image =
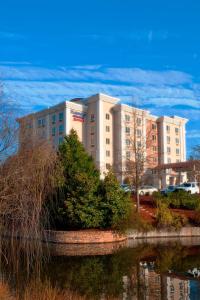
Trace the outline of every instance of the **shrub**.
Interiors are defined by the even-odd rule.
[[[131,205],[130,198],[130,194],[123,191],[120,186],[117,180],[117,179],[111,170],[110,170],[103,181],[101,183],[98,191],[101,198],[100,206],[99,208],[103,216],[103,220],[101,226],[105,228],[119,228],[124,225],[122,224],[127,221],[130,215]]]
[[[65,137],[64,141],[59,148],[59,158],[63,167],[64,179],[63,186],[58,189],[57,196],[57,202],[56,200],[52,209],[54,217],[54,222],[57,228],[63,229],[74,228],[92,228],[99,227],[102,221],[102,216],[101,211],[99,211],[100,198],[97,194],[97,190],[100,183],[100,176],[99,172],[96,168],[92,157],[86,152],[82,143],[78,139],[76,132],[72,130],[69,135]]]
[[[154,193],[154,202],[156,207],[160,202],[164,203],[173,208],[180,208],[197,210],[200,209],[200,199],[199,195],[195,194],[191,194],[186,192],[187,191],[179,191],[175,192],[169,193],[167,197],[158,192],[159,193]]]
[[[51,223],[58,229],[62,229],[101,228],[118,228],[129,218],[130,210],[130,195],[124,192],[121,188],[116,178],[110,169],[108,173],[103,181],[100,181],[100,173],[96,168],[92,157],[88,155],[74,130],[72,130],[69,136],[65,137],[64,141],[59,148],[59,158],[63,169],[64,181],[58,189],[55,201],[53,201],[53,205],[49,205],[50,214],[52,221]]]
[[[179,229],[187,223],[187,219],[184,217],[180,215],[175,214],[171,212],[170,211],[166,203],[160,202],[158,205],[156,215],[156,224],[157,228],[174,229],[178,230]]]

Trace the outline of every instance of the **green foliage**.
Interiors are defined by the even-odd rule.
[[[63,167],[64,177],[64,185],[59,191],[57,198],[58,198],[56,210],[54,214],[56,218],[55,223],[56,221],[57,226],[63,229],[70,228],[86,228],[99,227],[102,221],[102,215],[98,208],[101,198],[97,195],[97,191],[100,181],[99,176],[99,172],[96,168],[94,163],[92,157],[87,154],[82,143],[78,139],[76,132],[73,129],[70,134],[65,138],[63,143],[59,146],[59,157]]]
[[[102,228],[118,228],[128,218],[130,210],[130,195],[124,192],[121,188],[114,174],[110,170],[103,181],[100,181],[100,173],[96,168],[92,157],[88,155],[74,130],[72,130],[70,134],[65,138],[63,143],[59,146],[59,157],[62,167],[64,176],[64,180],[58,189],[53,204],[49,209],[52,221],[50,224],[58,229]]]
[[[160,202],[162,202],[173,208],[181,208],[186,209],[199,210],[200,208],[200,196],[197,194],[191,194],[185,191],[180,191],[176,192],[172,192],[166,196],[165,196],[158,192],[159,193],[154,193],[154,200],[156,205]]]
[[[172,213],[169,209],[166,203],[160,202],[157,203],[156,221],[156,226],[157,228],[161,228],[169,230],[169,229],[173,229],[177,230],[184,226],[187,222],[187,220],[185,217]]]
[[[107,228],[105,227],[115,228],[119,228],[124,225],[122,224],[129,218],[130,214],[130,210],[131,206],[130,197],[129,193],[124,192],[119,185],[117,179],[111,170],[110,170],[105,177],[104,181],[101,182],[99,189],[99,193],[101,196],[100,210],[103,214],[103,218],[102,227]]]

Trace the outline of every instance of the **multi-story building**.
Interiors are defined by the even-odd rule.
[[[123,171],[127,162],[133,160],[137,151],[145,158],[145,166],[146,174],[150,174],[150,170],[161,164],[177,162],[186,161],[185,126],[187,120],[176,116],[170,117],[163,116],[159,117],[151,115],[149,111],[136,108],[129,105],[123,104],[116,98],[102,94],[97,94],[84,99],[80,98],[73,99],[35,113],[31,114],[19,119],[20,127],[20,134],[21,146],[37,139],[46,139],[56,148],[63,140],[64,136],[68,134],[73,127],[77,132],[79,139],[84,145],[89,154],[91,154],[102,175],[112,166],[121,183],[125,179],[125,175]],[[152,170],[150,178],[153,184],[161,185],[152,174]],[[162,186],[166,185],[162,182]],[[167,180],[165,175],[164,180]]]

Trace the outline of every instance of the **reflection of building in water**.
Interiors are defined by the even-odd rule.
[[[160,274],[155,272],[155,267],[153,262],[140,262],[139,271],[139,289],[138,300],[144,299],[147,300],[159,300],[163,299],[168,300],[186,300],[190,299],[191,289],[190,290],[191,281],[186,277],[173,274],[174,273]]]
[[[158,300],[162,299],[161,298],[161,278],[160,274],[156,273],[154,270],[154,263],[152,262],[148,263],[144,262],[140,262],[139,275],[139,280],[141,288],[141,299]]]
[[[178,276],[170,275],[166,275],[168,276],[163,276],[165,281],[164,285],[166,289],[166,298],[170,300],[186,300],[190,299],[190,280],[185,279]]]

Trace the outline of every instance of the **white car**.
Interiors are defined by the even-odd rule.
[[[197,182],[188,182],[181,184],[182,185],[176,187],[175,191],[183,190],[189,193],[194,194],[195,194],[200,192],[199,187]]]
[[[158,189],[152,186],[143,186],[139,188],[139,195],[151,195],[155,192],[158,192]]]

